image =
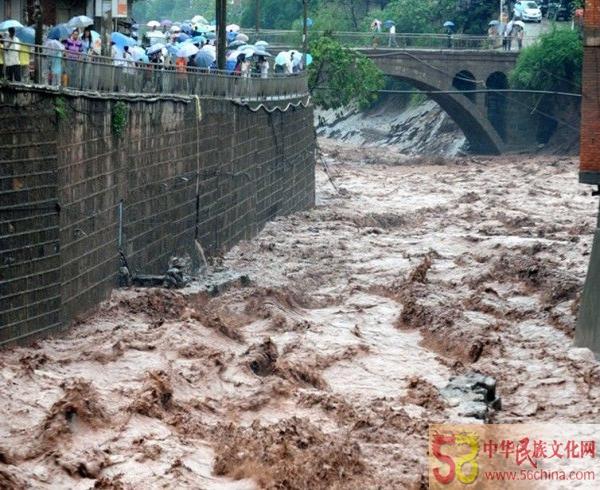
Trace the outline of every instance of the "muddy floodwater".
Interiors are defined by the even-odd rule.
[[[597,208],[588,186],[578,185],[576,159],[550,156],[469,157],[454,159],[402,157],[385,150],[367,150],[321,141],[333,186],[321,165],[317,167],[317,208],[271,222],[254,241],[241,243],[217,262],[217,267],[243,276],[218,294],[208,294],[196,283],[183,290],[145,289],[118,290],[101,308],[58,337],[0,351],[0,488],[169,488],[220,489],[421,488],[426,482],[427,428],[433,422],[512,423],[534,421],[594,423],[600,421],[600,366],[589,350],[572,347],[575,319],[590,250]],[[452,378],[477,372],[495,380],[499,402],[477,413],[443,393]]]

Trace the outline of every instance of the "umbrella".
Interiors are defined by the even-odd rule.
[[[47,51],[46,54],[52,55],[58,52],[59,51],[63,51],[65,48],[63,44],[60,41],[52,39],[48,39],[44,44],[44,49],[45,47]]]
[[[181,46],[177,52],[177,57],[187,58],[195,55],[199,52],[199,48],[194,45],[195,44],[190,43],[186,43]]]
[[[179,27],[180,26],[174,25],[170,28],[170,32],[173,33],[177,33],[181,32],[181,28]]]
[[[176,39],[178,43],[179,42],[183,42],[186,41],[190,39],[190,37],[188,34],[182,33],[178,35]]]
[[[501,23],[497,20],[493,20],[488,23],[489,26],[495,26],[500,24]]]
[[[206,24],[207,26],[208,22],[207,19],[201,15],[195,15],[191,20],[193,24]]]
[[[201,51],[204,51],[209,53],[212,54],[213,57],[216,58],[216,47],[211,45],[206,45],[202,47]]]
[[[311,54],[307,53],[306,56],[306,64],[307,66],[313,63],[313,58]]]
[[[307,27],[312,27],[314,24],[314,22],[312,18],[308,18],[306,19]]]
[[[247,44],[246,42],[236,40],[229,44],[228,47],[230,49],[236,49]]]
[[[393,26],[395,26],[395,22],[391,20],[387,20],[383,23],[383,27],[386,29],[388,29],[392,27]]]
[[[265,41],[259,40],[261,41],[257,41],[255,44],[256,47],[265,47],[265,48],[269,46],[269,43]]]
[[[59,24],[49,30],[48,33],[47,38],[52,40],[56,40],[60,41],[68,38],[73,31],[65,24]]]
[[[235,50],[231,52],[230,53],[227,57],[227,60],[230,61],[237,61],[237,57],[242,53],[239,51]]]
[[[157,21],[153,20],[150,20],[146,25],[147,27],[154,28],[152,27],[156,28],[161,26],[161,23]]]
[[[455,24],[451,21],[446,21],[445,23],[444,21],[443,27],[447,28],[451,28],[455,27]]]
[[[6,31],[10,28],[12,27],[16,28],[23,27],[23,25],[19,22],[15,20],[9,19],[6,20],[0,23],[0,31]]]
[[[165,48],[165,45],[161,43],[157,43],[147,48],[147,54],[150,55],[155,53]]]
[[[178,57],[177,56],[177,54],[179,50],[180,46],[179,44],[167,44],[166,49],[168,53],[172,56]]]
[[[191,34],[192,32],[192,26],[189,24],[185,23],[181,25],[181,31],[186,34]]]
[[[200,50],[195,56],[194,59],[194,65],[200,68],[208,68],[212,65],[216,58],[209,53],[209,52]]]
[[[283,65],[287,64],[290,59],[290,57],[289,52],[285,51],[282,51],[276,56],[274,61],[276,65]]]
[[[17,37],[23,42],[29,44],[35,44],[35,30],[30,27],[19,27],[21,28],[16,28],[15,32]]]
[[[240,28],[240,26],[235,24],[231,24],[226,26],[226,31],[229,32],[231,31],[235,32],[239,32]]]
[[[245,34],[241,33],[238,33],[236,37],[236,41],[242,41],[247,42],[249,41],[249,37]]]
[[[92,19],[84,15],[79,15],[81,16],[76,16],[70,19],[67,25],[73,29],[78,28],[85,28],[93,24],[94,22]]]
[[[117,47],[122,50],[124,46],[128,46],[132,47],[136,45],[136,41],[130,37],[124,35],[124,34],[117,32],[111,32],[111,41],[114,42]]]
[[[139,59],[146,55],[145,51],[142,47],[138,46],[134,46],[129,50],[134,60],[135,61],[139,61]]]
[[[525,27],[525,25],[523,21],[519,20],[518,20],[514,22],[514,26],[515,25],[519,26],[524,29]]]
[[[298,66],[301,62],[303,57],[302,53],[295,51],[294,53],[293,51],[293,56],[292,61],[294,66]]]
[[[169,27],[173,25],[173,21],[172,21],[168,19],[163,19],[160,23],[160,25],[165,27]]]
[[[216,37],[215,33],[213,32],[207,32],[203,35],[208,39],[215,39]]]
[[[253,54],[253,56],[258,56],[269,57],[273,56],[271,54],[264,50],[258,49],[256,49]]]
[[[191,39],[190,41],[194,44],[205,44],[207,40],[207,38],[203,36],[196,36],[192,38]]]

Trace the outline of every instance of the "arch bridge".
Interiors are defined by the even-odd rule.
[[[501,154],[506,147],[508,98],[499,92],[475,92],[476,90],[499,89],[508,89],[508,74],[514,67],[519,53],[488,50],[452,50],[359,48],[357,50],[371,59],[387,75],[406,82],[420,90],[428,92],[428,96],[442,107],[461,129],[470,143],[473,152],[488,154]]]

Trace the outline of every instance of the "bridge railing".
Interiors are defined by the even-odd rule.
[[[290,75],[272,74],[265,78],[253,75],[246,77],[232,75],[230,72],[192,67],[165,66],[148,63],[119,60],[101,56],[80,54],[33,45],[21,44],[21,48],[16,50],[23,65],[19,66],[18,71],[17,81],[48,86],[64,87],[76,90],[98,92],[113,92],[139,94],[176,94],[251,101],[267,101],[303,97],[308,95],[307,73]],[[5,66],[5,78],[12,77],[14,72]],[[3,49],[5,60],[9,50]]]
[[[432,33],[397,33],[391,36],[385,32],[378,33],[370,32],[335,32],[327,33],[347,47],[362,48],[387,47],[433,49],[482,50],[489,50],[502,49],[501,36],[483,36],[460,34],[452,34],[452,35]],[[282,31],[265,30],[258,33],[254,31],[247,31],[251,41],[263,40],[274,46],[281,46],[301,48],[302,44],[302,34],[297,31]],[[320,31],[312,31],[308,34],[310,39],[314,39],[326,34]],[[523,43],[527,45],[535,41],[538,36],[524,36]],[[517,48],[517,42],[513,40],[513,49]]]

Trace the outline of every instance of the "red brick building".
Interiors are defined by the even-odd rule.
[[[582,78],[582,109],[581,132],[580,161],[580,182],[592,184],[600,184],[600,0],[586,0],[584,18],[584,62]]]

